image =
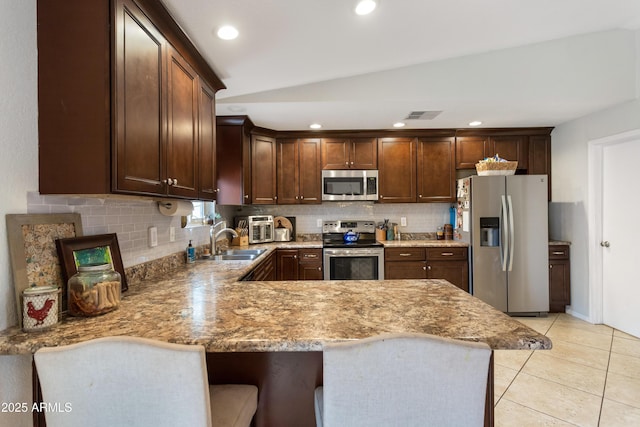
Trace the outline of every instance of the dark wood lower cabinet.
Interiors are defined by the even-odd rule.
[[[278,249],[276,254],[277,264],[277,280],[323,280],[322,249],[311,248],[309,249]]]
[[[549,312],[565,312],[566,306],[571,304],[570,279],[570,251],[568,245],[551,245],[549,248]]]
[[[469,280],[468,249],[464,247],[441,247],[429,248],[416,247],[412,248],[385,248],[385,279],[445,279],[467,292],[469,291]]]

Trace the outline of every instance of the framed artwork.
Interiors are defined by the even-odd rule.
[[[66,279],[63,278],[61,264],[56,249],[56,239],[82,236],[82,226],[80,213],[65,213],[63,214],[7,214],[6,219],[9,247],[16,299],[19,326],[22,327],[22,293],[27,287],[42,286],[55,286],[62,290],[61,301],[59,308],[60,312],[66,311],[67,304],[66,297]]]
[[[116,233],[96,235],[71,238],[57,239],[56,243],[62,268],[62,275],[65,282],[77,272],[79,267],[87,265],[104,264],[110,264],[113,269],[121,274],[121,291],[126,291],[128,287]]]

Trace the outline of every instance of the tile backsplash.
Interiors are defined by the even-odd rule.
[[[209,226],[190,228],[181,228],[181,217],[171,217],[162,215],[158,210],[156,201],[149,199],[133,197],[129,198],[110,198],[79,197],[52,195],[41,195],[36,192],[28,192],[27,197],[27,212],[31,214],[44,213],[80,213],[82,218],[83,235],[92,235],[116,232],[124,266],[128,267],[184,251],[190,239],[195,247],[209,243]],[[148,229],[153,226],[157,228],[158,244],[155,248],[148,245]],[[175,242],[169,242],[169,227],[175,227]]]
[[[296,217],[296,233],[320,233],[322,228],[317,226],[317,220],[348,219],[383,221],[385,218],[399,225],[399,231],[403,233],[434,232],[441,226],[449,221],[449,208],[452,204],[444,203],[417,203],[395,204],[381,204],[370,202],[326,202],[319,205],[294,205],[234,206],[219,206],[218,211],[225,218],[232,221],[234,216],[265,214]],[[407,227],[400,227],[400,217],[407,217]]]
[[[190,239],[194,246],[209,244],[209,226],[189,228],[181,228],[181,218],[164,216],[159,212],[156,201],[147,198],[137,197],[122,198],[118,197],[80,197],[61,195],[41,195],[37,192],[28,192],[27,197],[27,213],[81,213],[84,235],[111,233],[117,234],[124,266],[129,267],[184,251]],[[232,225],[234,216],[257,214],[266,214],[296,217],[296,230],[298,234],[316,234],[321,232],[321,228],[317,226],[317,220],[344,219],[369,219],[381,222],[385,217],[398,224],[401,233],[412,233],[433,232],[449,220],[449,203],[412,204],[380,204],[369,202],[327,202],[320,205],[302,205],[226,206],[217,206],[216,211]],[[153,226],[157,227],[158,244],[155,248],[148,245],[148,229]],[[169,227],[175,228],[175,242],[169,242]],[[407,227],[400,227],[400,217],[407,217]]]

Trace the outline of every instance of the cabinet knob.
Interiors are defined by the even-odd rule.
[[[302,201],[304,198],[304,196],[301,195],[300,198]]]
[[[244,197],[245,199],[249,199],[249,195],[245,195]]]
[[[350,164],[353,165],[354,163],[355,162],[351,161]]]
[[[215,192],[218,193],[220,192],[220,189],[218,188],[216,188]]]
[[[423,270],[425,270],[426,272],[427,267],[425,266],[423,266]]]
[[[318,271],[321,271],[322,269],[322,267],[318,267]]]
[[[177,185],[178,184],[178,180],[177,179],[173,179],[173,185]]]
[[[422,198],[423,196],[421,194],[417,197]]]
[[[549,265],[549,268],[552,269],[553,267],[553,265]]]
[[[295,200],[298,200],[299,198],[299,196],[295,196]]]
[[[379,195],[379,198],[382,199],[385,197],[383,195]]]
[[[274,196],[274,200],[277,200],[277,196]]]
[[[348,160],[347,162],[346,160],[345,165],[347,165],[348,167],[349,163]]]
[[[430,265],[426,267],[428,268],[426,269],[431,270],[431,266]]]
[[[297,259],[297,255],[293,255],[293,258],[296,259]]]
[[[604,241],[599,244],[603,247],[608,247],[606,248],[610,247],[610,242],[608,241]]]

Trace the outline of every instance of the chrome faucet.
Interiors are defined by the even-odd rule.
[[[218,255],[218,250],[216,246],[216,243],[218,239],[222,234],[227,232],[231,233],[233,237],[238,237],[238,233],[234,229],[226,227],[226,221],[222,221],[217,224],[213,225],[210,230],[211,242],[211,251],[212,255]],[[222,224],[222,228],[218,231],[214,233],[215,228],[218,224]]]

